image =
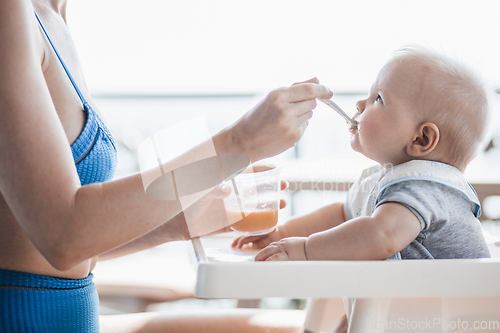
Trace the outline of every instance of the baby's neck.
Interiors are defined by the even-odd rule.
[[[462,174],[465,170],[465,167],[461,168],[451,163],[447,163],[446,161],[437,160],[437,159],[417,158],[413,158],[397,163],[389,163],[391,162],[382,163],[378,162],[385,171],[389,170],[397,166],[413,161],[428,161],[437,162],[449,165],[454,167],[460,171]]]

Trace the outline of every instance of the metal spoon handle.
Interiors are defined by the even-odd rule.
[[[358,125],[356,121],[348,116],[338,105],[331,100],[323,99],[317,99],[320,101],[333,109],[340,115],[348,122],[352,125],[351,126],[357,127],[357,125]]]

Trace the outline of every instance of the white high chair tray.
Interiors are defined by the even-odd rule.
[[[254,262],[253,258],[257,252],[233,249],[229,246],[237,235],[231,233],[192,239],[197,271],[195,295],[200,298],[219,298],[256,299],[268,297],[311,298],[334,298],[341,297],[372,298],[413,298],[436,297],[500,297],[500,259],[440,260],[342,261],[299,261],[277,262]]]

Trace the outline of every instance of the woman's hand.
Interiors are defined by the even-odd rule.
[[[234,240],[231,246],[233,247],[242,248],[246,244],[250,243],[250,247],[254,249],[261,249],[273,242],[289,236],[285,226],[279,226],[274,231],[268,234],[256,236],[240,236]],[[281,190],[285,190],[288,186],[288,183],[282,180],[281,181]],[[286,208],[286,201],[280,198],[280,209]],[[234,231],[228,227],[227,230],[222,231]]]
[[[276,155],[295,145],[302,136],[312,115],[312,111],[316,106],[316,98],[326,99],[331,98],[333,94],[326,86],[320,85],[317,77],[307,81],[295,84],[290,87],[278,89],[268,94],[266,98],[231,126],[230,133],[233,143],[239,148],[240,152],[248,156],[252,162]]]
[[[233,231],[230,226],[227,226],[225,227],[209,234],[216,234],[224,232],[231,232]],[[281,209],[285,208],[287,204],[285,200],[281,199],[280,198],[279,209]],[[281,191],[285,190],[288,186],[288,183],[282,180],[281,181]],[[235,247],[236,246],[234,242],[232,246],[233,247]],[[243,237],[244,236],[240,237],[237,239],[243,238]],[[262,235],[261,237],[265,236],[266,235]]]
[[[231,186],[225,184],[217,186],[189,207],[183,211],[184,216],[189,233],[190,238],[197,237],[218,231],[227,227],[229,223],[227,219],[226,208],[225,210],[224,199],[231,194]]]

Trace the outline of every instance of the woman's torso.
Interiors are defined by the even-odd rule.
[[[96,262],[96,258],[90,259],[66,271],[59,271],[52,267],[31,242],[17,222],[9,208],[0,194],[0,252],[0,269],[6,269],[71,279],[80,279],[86,277],[92,270]],[[37,24],[33,34],[35,38],[39,39],[43,50],[40,55],[40,62],[49,91],[68,140],[68,144],[73,144],[77,139],[85,126],[87,118],[80,99],[43,32]],[[63,18],[52,9],[33,0],[34,7],[46,30],[69,70],[87,102],[96,110],[86,88],[77,54],[67,26]],[[37,164],[43,161],[32,161]],[[36,20],[34,14],[32,19]]]

